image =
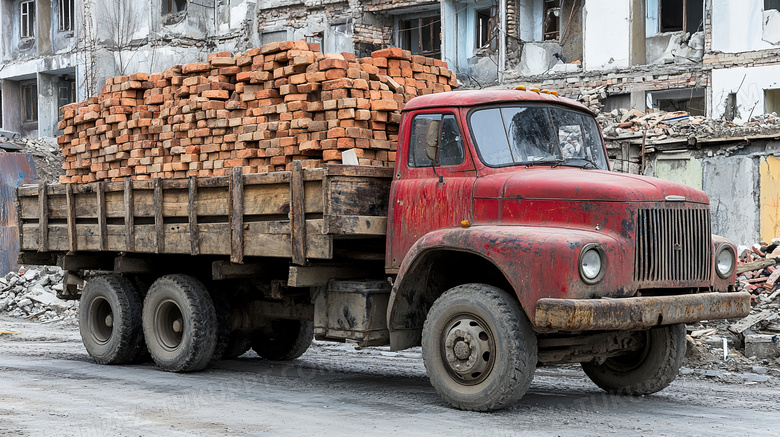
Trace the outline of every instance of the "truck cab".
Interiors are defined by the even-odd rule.
[[[708,319],[743,317],[749,312],[749,295],[735,292],[736,247],[726,239],[710,234],[709,197],[699,190],[655,178],[611,172],[599,126],[587,107],[548,91],[518,89],[462,91],[423,96],[411,100],[404,110],[399,151],[390,194],[386,271],[397,275],[389,302],[388,319],[391,348],[400,349],[421,344],[433,386],[455,406],[471,409],[492,409],[526,390],[535,365],[579,362],[594,382],[609,391],[637,395],[648,394],[666,387],[675,378],[685,351],[685,323]]]

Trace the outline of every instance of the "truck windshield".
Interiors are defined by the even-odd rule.
[[[524,165],[545,164],[589,167],[607,170],[608,166],[600,133],[594,118],[584,113],[557,107],[513,105],[509,106],[480,109],[471,112],[469,120],[471,129],[480,157],[486,165],[496,167],[520,164]]]

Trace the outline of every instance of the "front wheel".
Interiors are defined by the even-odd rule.
[[[519,305],[510,295],[498,288],[483,284],[467,284],[452,288],[437,299],[429,311],[422,334],[423,360],[432,385],[443,398],[456,408],[465,410],[484,411],[497,410],[508,406],[523,396],[531,384],[537,362],[537,340],[529,322]]]
[[[594,362],[580,364],[591,380],[601,388],[611,393],[637,396],[655,393],[669,386],[676,377],[681,365],[686,351],[685,324],[678,324],[654,328],[643,333],[643,345],[639,350],[615,357],[607,358],[602,365]]]

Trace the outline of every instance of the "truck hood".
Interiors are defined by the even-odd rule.
[[[490,176],[486,179],[505,176],[502,193],[504,198],[543,199],[586,201],[636,202],[681,201],[708,204],[708,196],[703,192],[691,187],[656,178],[598,170],[566,167],[544,167],[536,168],[530,167],[508,174]]]

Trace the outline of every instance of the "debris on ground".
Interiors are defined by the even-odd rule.
[[[61,290],[63,285],[63,272],[59,267],[43,266],[39,267],[31,266],[22,266],[18,272],[11,272],[4,276],[0,276],[0,314],[4,313],[10,316],[47,323],[62,322],[77,324],[78,302],[62,300],[56,296],[57,291]]]
[[[734,320],[704,321],[689,327],[687,360],[689,366],[728,369],[734,371],[746,371],[756,373],[764,373],[767,368],[777,373],[780,368],[780,267],[780,239],[775,239],[770,243],[759,243],[750,247],[742,246],[738,247],[737,289],[749,291],[752,296],[752,311],[746,318]]]

